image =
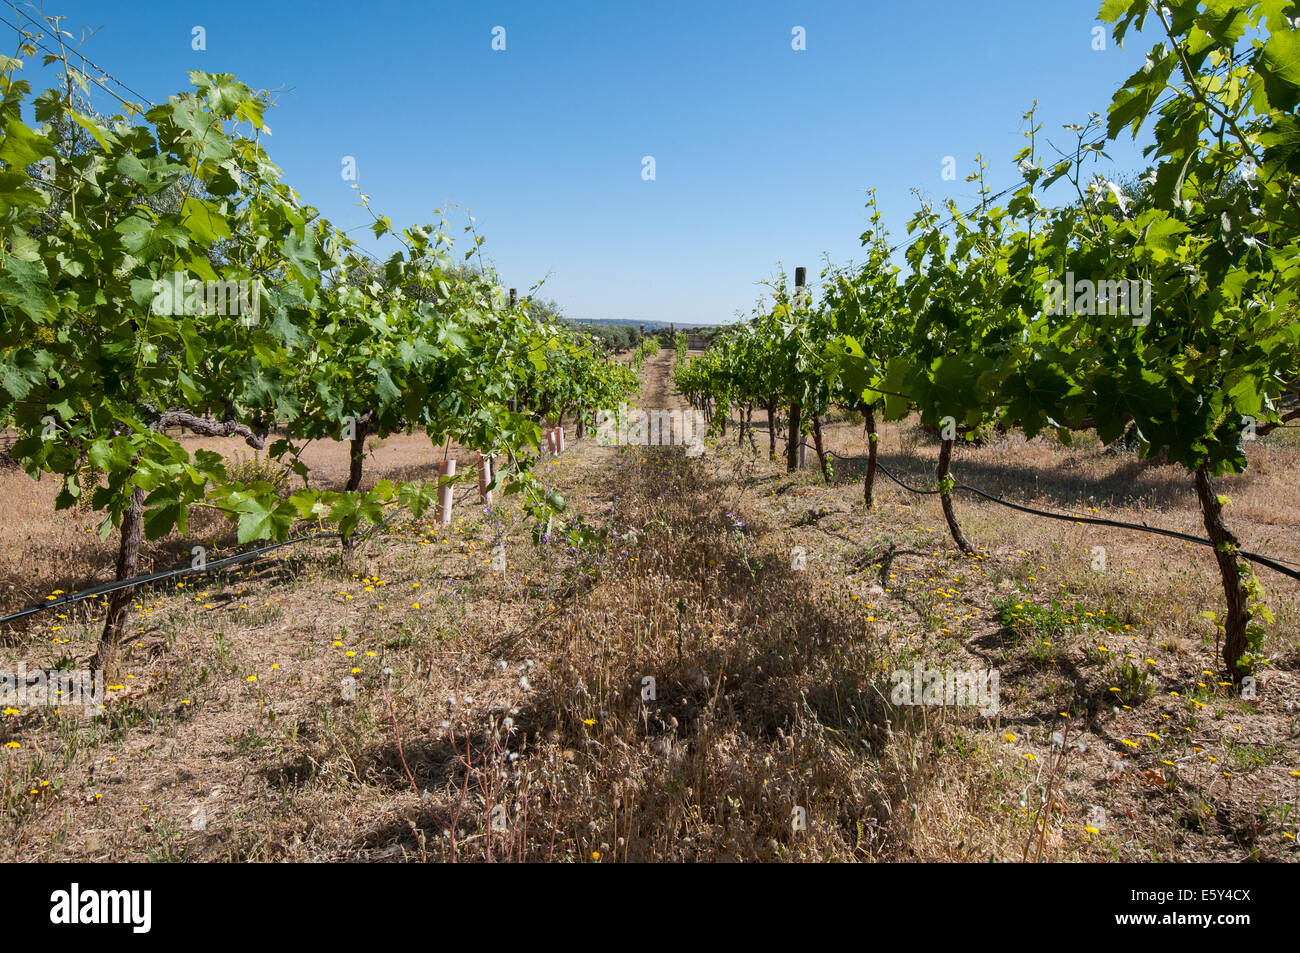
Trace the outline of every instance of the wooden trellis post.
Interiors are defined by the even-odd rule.
[[[793,305],[796,309],[802,306],[806,292],[806,266],[797,266],[795,270],[795,281]],[[797,436],[799,441],[797,455],[797,467],[802,470],[806,468],[807,443],[806,435],[800,431],[797,435],[792,433],[792,437]],[[792,425],[796,424],[792,418]]]

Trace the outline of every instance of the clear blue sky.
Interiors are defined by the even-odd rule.
[[[1063,148],[1071,140],[1060,127],[1106,109],[1114,88],[1140,64],[1149,43],[1134,35],[1124,48],[1092,49],[1099,0],[936,0],[778,3],[764,0],[718,3],[371,2],[324,0],[309,3],[45,0],[47,13],[66,13],[65,29],[98,31],[81,49],[93,60],[154,101],[187,87],[190,68],[233,73],[255,88],[280,89],[267,148],[305,200],[344,228],[369,221],[341,174],[343,156],[355,156],[361,187],[396,224],[427,222],[451,201],[470,210],[505,281],[521,290],[551,272],[542,293],[559,301],[568,316],[716,323],[748,310],[779,263],[819,272],[824,252],[837,262],[860,256],[864,191],[875,185],[891,232],[900,240],[916,204],[911,188],[969,203],[975,188],[964,181],[977,151],[985,153],[995,190],[1016,180],[1010,157],[1022,146],[1021,116],[1037,98],[1046,135]],[[1111,152],[1120,171],[1141,166],[1139,151],[1128,142]],[[958,181],[941,178],[943,157],[957,159]],[[506,51],[491,49],[493,27],[506,27]],[[206,51],[192,50],[192,27],[206,29]],[[656,180],[641,178],[645,154],[656,158]],[[791,49],[793,27],[806,30],[806,51]],[[392,250],[358,230],[367,248]]]

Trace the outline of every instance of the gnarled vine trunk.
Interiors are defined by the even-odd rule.
[[[776,429],[775,398],[769,398],[766,407],[769,425],[769,460],[776,460]]]
[[[199,417],[185,410],[170,410],[157,414],[150,422],[151,429],[163,434],[170,425],[205,436],[242,436],[250,447],[259,450],[265,447],[264,438],[245,425],[232,420],[218,421]],[[115,580],[120,582],[136,575],[144,536],[143,516],[146,492],[134,487],[119,529],[119,551],[115,567]],[[123,639],[135,587],[127,587],[110,593],[104,627],[96,655],[96,667],[106,673],[114,661],[117,649]]]
[[[802,407],[800,401],[792,401],[790,408],[790,417],[789,432],[787,436],[787,472],[794,472],[798,466],[798,446],[801,434],[802,418]]]
[[[120,528],[119,551],[116,564],[116,579],[120,581],[137,575],[141,545],[143,538],[143,518],[145,491],[137,488],[133,490],[128,507]],[[117,648],[123,639],[130,605],[135,587],[128,587],[111,592],[105,623],[97,653],[96,664],[101,671],[107,672],[114,660]]]
[[[368,430],[368,425],[359,421],[356,425],[355,435],[350,442],[349,457],[350,461],[349,476],[345,489],[349,492],[355,491],[359,488],[363,472],[364,448]]]
[[[877,467],[878,437],[874,408],[871,404],[864,404],[862,408],[865,420],[865,429],[868,439],[868,460],[864,484],[864,496],[865,504],[868,510],[872,509],[874,505],[874,480]]]
[[[349,453],[350,457],[349,475],[345,490],[350,493],[359,489],[362,477],[365,448],[365,443],[369,430],[369,420],[364,417],[355,421],[353,436],[350,441]],[[354,545],[353,537],[348,535],[343,537],[341,541],[342,547],[345,551],[351,550]]]
[[[831,479],[824,444],[822,427],[819,413],[814,413],[812,419],[815,448],[824,480],[829,483]]]
[[[957,520],[949,486],[951,455],[954,441],[947,439],[942,441],[939,459],[938,476],[942,509],[953,539],[961,551],[966,554],[973,554],[974,550],[963,534]]]
[[[1243,581],[1243,568],[1235,554],[1240,545],[1234,534],[1226,528],[1222,515],[1222,507],[1207,465],[1202,465],[1195,473],[1197,492],[1207,533],[1213,545],[1224,591],[1227,610],[1224,625],[1225,636],[1222,651],[1222,658],[1234,683],[1238,683],[1247,672],[1238,666],[1248,647],[1247,629],[1251,616],[1248,606],[1248,594]]]

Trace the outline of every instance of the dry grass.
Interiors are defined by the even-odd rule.
[[[585,440],[542,469],[575,509],[611,533],[602,551],[577,551],[563,541],[535,550],[515,509],[464,507],[452,528],[409,522],[372,541],[346,566],[333,546],[301,547],[247,571],[139,593],[136,627],[103,717],[33,708],[0,719],[4,758],[0,805],[7,859],[880,860],[1085,860],[1296,859],[1297,727],[1297,585],[1262,576],[1274,614],[1256,701],[1235,698],[1212,676],[1213,628],[1200,613],[1220,608],[1209,550],[1146,536],[1041,520],[960,498],[964,529],[984,550],[965,560],[950,551],[936,503],[914,499],[881,477],[876,511],[862,513],[859,426],[847,421],[829,428],[838,477],[830,486],[724,443],[700,461],[673,450],[600,448]],[[1055,510],[1088,504],[1108,516],[1196,532],[1200,523],[1186,475],[1098,451],[1012,437],[956,456],[958,479]],[[54,489],[7,470],[0,477],[12,514],[2,533],[5,609],[104,578],[112,556],[81,513],[50,514]],[[1251,448],[1252,472],[1227,483],[1233,527],[1248,546],[1300,563],[1294,491],[1298,449],[1275,437]],[[920,662],[927,667],[999,669],[1001,711],[892,704],[890,672]],[[70,612],[11,633],[0,651],[0,669],[88,658],[98,629],[94,621]],[[935,452],[916,428],[885,427],[883,462],[906,479],[924,482]],[[376,452],[376,474],[407,477],[437,472],[427,440],[396,437]],[[646,407],[671,407],[664,352],[644,365]],[[319,445],[311,462],[322,482],[341,481],[347,464],[341,446]],[[195,540],[168,539],[151,548],[151,566],[182,564]],[[228,546],[228,527],[212,520],[200,538]],[[508,568],[494,573],[488,554],[504,544]],[[1106,572],[1091,569],[1096,545],[1107,547]],[[791,568],[793,547],[805,547],[807,569]],[[1090,831],[1093,806],[1105,809],[1105,828]]]

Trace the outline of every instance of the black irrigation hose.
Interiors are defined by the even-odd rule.
[[[277,549],[308,541],[335,538],[341,535],[335,531],[310,534],[270,545],[208,563],[201,570],[192,567],[158,572],[104,584],[74,593],[30,607],[0,618],[0,626],[42,611],[118,590],[160,581],[182,575],[212,571],[249,560]],[[359,540],[363,542],[390,523],[406,507],[400,507],[383,520],[360,535]],[[470,487],[454,501],[461,502],[472,493],[477,493],[477,487]]]
[[[258,557],[274,550],[308,541],[337,538],[341,535],[335,531],[324,531],[279,542],[207,563],[201,569],[190,567],[157,572],[108,583],[62,596],[0,618],[0,626],[39,612],[127,588],[156,582],[184,575],[213,571]],[[404,508],[400,508],[358,537],[362,542],[388,524]]]
[[[315,539],[338,537],[338,532],[322,532],[280,542],[208,563],[201,569],[191,567],[162,571],[104,584],[62,596],[0,618],[0,626],[45,610],[123,589],[164,580],[178,576],[211,571],[249,560],[276,549]]]
[[[336,530],[306,535],[224,558],[207,564],[201,570],[192,567],[158,572],[104,584],[62,596],[0,618],[0,626],[42,611],[123,589],[173,578],[177,576],[212,571],[249,560],[277,549],[313,540],[339,538],[340,534]],[[407,508],[399,507],[383,520],[360,535],[359,540],[363,542],[390,523],[395,516]],[[478,492],[477,486],[470,486],[458,497],[454,498],[453,505]]]
[[[1202,545],[1213,546],[1212,540],[1171,530],[1114,520],[1059,514],[1024,506],[992,495],[972,486],[954,482],[954,489],[966,490],[992,502],[1029,514],[1065,521],[1133,530],[1162,535]],[[1296,580],[1300,580],[1300,571],[1289,568],[1270,558],[1251,552],[1239,549],[1236,554]],[[877,467],[902,488],[918,495],[937,495],[939,490],[925,490],[909,486],[891,473],[884,465],[877,462]]]
[[[915,494],[922,495],[936,495],[940,493],[939,489],[932,490],[928,490],[912,487],[904,483],[896,477],[882,464],[877,461],[876,467],[886,474],[893,481],[906,490]]]

